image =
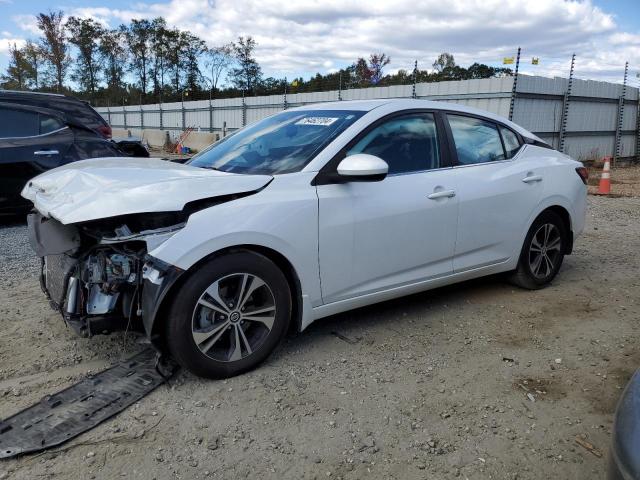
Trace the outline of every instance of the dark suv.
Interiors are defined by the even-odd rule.
[[[86,102],[73,97],[54,94],[0,90],[0,215],[22,213],[28,210],[30,204],[20,196],[21,190],[29,179],[47,170],[75,161],[89,158],[131,156],[149,157],[149,152],[138,142],[128,140],[118,143],[112,141],[112,130],[108,123]]]
[[[102,137],[108,140],[112,139],[112,130],[108,123],[86,102],[76,98],[57,94],[4,90],[0,90],[0,103],[13,103],[23,105],[50,109],[63,113],[66,117],[83,126],[93,130]]]
[[[0,102],[0,214],[16,214],[28,211],[31,204],[20,196],[20,192],[29,179],[47,170],[75,161],[89,158],[126,156],[115,143],[97,134],[93,128],[86,126],[58,111],[45,108]]]

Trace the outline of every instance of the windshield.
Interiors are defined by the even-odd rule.
[[[232,173],[273,174],[296,172],[302,169],[326,145],[365,113],[361,111],[329,110],[301,110],[282,112],[242,129],[214,144],[192,158],[188,163],[194,167],[209,168]]]

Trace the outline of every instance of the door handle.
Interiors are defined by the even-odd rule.
[[[448,198],[455,197],[456,193],[452,190],[444,190],[442,191],[435,192],[433,193],[428,195],[427,198],[432,200],[442,198]]]
[[[540,175],[529,175],[524,178],[521,180],[525,183],[530,183],[542,181],[542,176]]]
[[[56,155],[60,154],[58,150],[38,150],[40,151],[36,151],[32,154],[39,156]]]

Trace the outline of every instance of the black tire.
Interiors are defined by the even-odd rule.
[[[290,288],[284,274],[271,260],[260,254],[248,251],[241,251],[214,258],[197,269],[177,291],[170,306],[165,331],[169,351],[179,364],[198,376],[209,378],[226,378],[243,373],[254,368],[266,359],[284,337],[290,324],[292,305]],[[247,305],[258,305],[255,298],[260,297],[267,304],[272,303],[275,308],[271,328],[264,322],[248,321],[252,312],[240,313],[241,298],[235,306],[239,309],[225,315],[222,311],[202,305],[220,306],[206,291],[218,292],[217,298],[224,301],[232,296],[237,299],[241,296],[246,283],[250,284],[245,288],[250,292],[245,299]],[[251,282],[261,280],[266,285],[251,291]],[[232,357],[237,353],[236,345],[240,345],[240,359]],[[214,342],[205,353],[203,351],[210,341]],[[200,340],[207,335],[211,335],[204,342]],[[225,309],[234,304],[226,302]],[[233,320],[234,312],[240,315]],[[222,333],[212,335],[213,331]],[[261,308],[253,309],[257,313]],[[196,334],[200,344],[196,343]],[[249,278],[244,284],[243,279]],[[256,342],[250,346],[252,340]]]
[[[524,289],[534,290],[546,287],[556,276],[562,264],[567,245],[569,232],[567,227],[561,217],[554,212],[549,210],[542,213],[536,218],[527,234],[521,251],[517,268],[509,277],[510,282]],[[557,251],[554,243],[554,250],[543,247],[540,240],[544,238],[547,226],[551,226],[549,230],[549,238],[555,238],[554,234],[558,234],[559,242]],[[538,256],[538,244],[540,249],[540,263],[536,263]],[[551,245],[551,240],[547,245]]]

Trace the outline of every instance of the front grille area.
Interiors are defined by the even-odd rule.
[[[67,274],[75,267],[76,260],[64,254],[58,255],[49,255],[44,257],[44,285],[52,301],[58,308],[62,308],[64,303],[66,290]]]

